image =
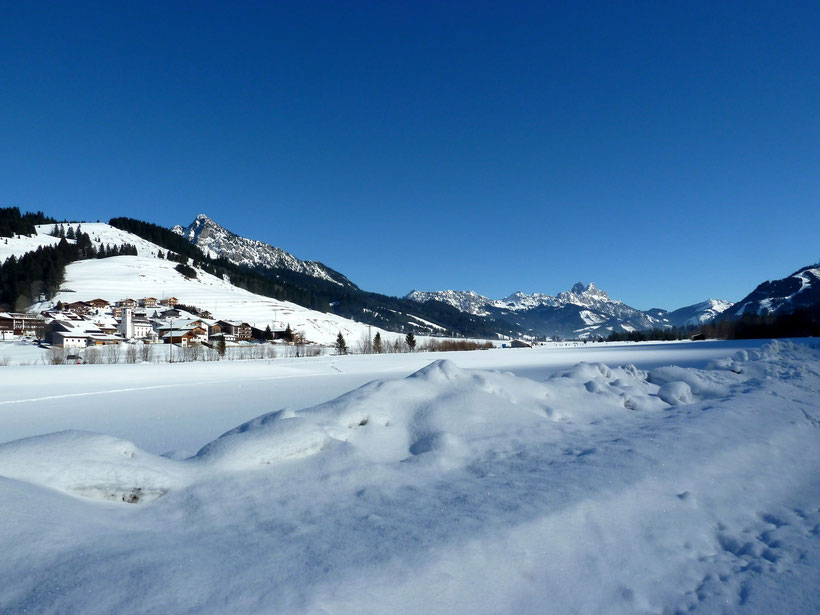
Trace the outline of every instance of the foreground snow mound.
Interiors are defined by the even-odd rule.
[[[130,442],[105,435],[79,431],[64,431],[47,435],[28,438],[0,445],[0,475],[58,490],[73,495],[130,503],[146,502],[158,498],[174,487],[184,484],[185,468],[174,462],[142,451]]]
[[[541,383],[509,374],[461,369],[451,360],[438,360],[402,380],[377,381],[320,406],[298,412],[283,410],[259,417],[228,432],[199,451],[196,460],[225,470],[239,470],[320,453],[334,444],[346,443],[350,453],[375,462],[410,461],[420,455],[435,453],[438,463],[453,465],[482,449],[482,439],[503,432],[525,432],[551,423],[641,407],[647,409],[664,406],[653,394],[658,390],[639,370],[582,364],[557,378]]]
[[[646,371],[584,362],[538,382],[499,372],[465,370],[448,361],[434,363],[402,380],[374,382],[318,407],[269,413],[233,429],[184,462],[147,455],[126,441],[94,434],[67,432],[0,445],[0,612],[7,613],[312,613],[328,615],[347,613],[704,613],[820,613],[820,499],[820,406],[820,352],[806,344],[775,343],[695,370],[668,367]],[[168,490],[146,507],[121,503],[135,488]],[[66,494],[118,499],[117,507]]]

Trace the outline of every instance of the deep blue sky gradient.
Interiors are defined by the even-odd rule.
[[[71,219],[94,220],[126,215],[170,226],[204,212],[237,234],[259,239],[340,270],[365,289],[392,294],[447,288],[473,290],[496,298],[517,290],[556,293],[578,281],[593,282],[634,307],[678,307],[711,297],[738,300],[762,280],[781,277],[820,258],[820,5],[816,2],[759,3],[703,2],[495,2],[66,3],[1,2],[0,10],[0,203]]]

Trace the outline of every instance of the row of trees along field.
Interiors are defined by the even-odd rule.
[[[820,303],[816,303],[810,306],[799,308],[788,314],[771,315],[745,314],[738,319],[719,319],[702,327],[701,331],[705,337],[725,339],[756,339],[798,337],[820,337]]]
[[[631,341],[667,341],[688,339],[696,335],[709,339],[758,339],[800,337],[820,337],[820,302],[806,307],[800,307],[789,313],[777,314],[745,314],[738,318],[720,317],[701,326],[661,329],[657,328],[645,331],[613,332],[605,339],[610,342]]]

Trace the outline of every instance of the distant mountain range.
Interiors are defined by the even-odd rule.
[[[695,326],[708,321],[731,306],[730,301],[710,300],[670,312],[660,309],[642,311],[611,298],[608,293],[596,287],[594,283],[584,284],[579,282],[570,289],[555,296],[540,293],[528,294],[517,292],[497,301],[469,291],[412,291],[406,297],[420,302],[437,301],[446,303],[466,312],[514,322],[523,328],[537,335],[549,337],[604,337],[613,332],[626,332],[658,328]]]
[[[736,305],[715,298],[671,311],[658,308],[642,311],[613,298],[593,284],[578,283],[557,295],[517,292],[498,300],[469,291],[413,291],[403,298],[364,291],[344,275],[319,262],[300,259],[276,247],[237,235],[200,213],[190,225],[171,229],[131,218],[113,218],[102,229],[83,222],[84,230],[95,230],[94,239],[86,237],[87,246],[75,250],[71,224],[66,231],[66,239],[53,235],[54,220],[36,217],[37,226],[16,208],[5,208],[6,224],[0,231],[0,307],[22,309],[31,303],[30,289],[38,287],[47,300],[59,283],[67,263],[90,258],[105,259],[112,245],[129,244],[140,257],[177,262],[177,271],[187,267],[189,279],[200,271],[257,296],[298,304],[318,314],[331,314],[388,331],[486,338],[501,336],[523,336],[573,338],[607,337],[611,333],[630,336],[633,332],[660,329],[697,327],[715,320],[733,320],[745,316],[788,315],[800,309],[795,321],[816,322],[820,308],[820,263],[807,266],[782,279],[762,283]],[[782,330],[807,331],[803,325]],[[17,230],[13,224],[29,224]],[[42,277],[45,270],[52,277]]]
[[[189,226],[175,226],[172,230],[213,258],[220,258],[278,280],[298,273],[297,283],[326,297],[329,310],[335,313],[386,327],[385,317],[403,327],[432,333],[487,334],[517,335],[524,334],[547,337],[604,337],[611,333],[659,328],[695,326],[708,321],[732,305],[726,301],[710,300],[669,312],[661,309],[641,311],[613,298],[593,284],[578,284],[555,296],[541,293],[527,294],[518,291],[502,299],[491,299],[470,291],[413,291],[402,299],[363,291],[344,275],[319,262],[302,260],[283,250],[260,241],[241,237],[223,227],[204,214],[199,214]]]

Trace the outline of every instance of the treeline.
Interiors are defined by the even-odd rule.
[[[702,333],[707,337],[725,339],[751,339],[801,337],[820,337],[820,303],[816,303],[810,306],[796,309],[791,314],[769,315],[761,315],[745,314],[738,319],[719,319],[702,327]]]
[[[46,217],[43,212],[29,213],[22,214],[17,206],[13,207],[0,208],[0,237],[13,237],[17,235],[23,235],[30,236],[36,234],[35,224],[48,224],[56,221],[52,218]]]
[[[196,246],[192,244],[183,237],[161,226],[126,217],[116,217],[108,221],[110,225],[134,234],[164,248],[172,251],[179,255],[195,260],[201,260],[206,258],[203,252]]]
[[[430,339],[420,347],[420,351],[426,351],[430,352],[437,351],[466,351],[492,349],[495,346],[490,342],[480,342],[464,340],[451,340],[445,339],[441,340],[435,339]]]
[[[692,326],[683,328],[655,329],[645,331],[613,332],[605,340],[610,342],[669,341],[689,339],[695,336],[714,339],[758,339],[800,337],[820,337],[820,302],[810,306],[798,308],[787,314],[771,315],[745,314],[739,318],[719,318],[701,326]]]
[[[354,285],[343,285],[283,268],[252,267],[234,264],[222,257],[214,259],[204,254],[201,249],[174,232],[154,224],[119,216],[108,221],[111,225],[139,236],[169,251],[165,258],[184,264],[190,264],[218,277],[228,277],[232,284],[256,294],[294,303],[318,311],[335,314],[360,322],[395,331],[415,330],[420,333],[434,331],[422,323],[414,324],[411,314],[446,327],[448,333],[470,337],[495,337],[498,331],[510,335],[519,333],[520,329],[507,323],[467,314],[447,304],[431,300],[422,304],[406,299],[363,291]]]
[[[683,328],[675,327],[669,328],[654,328],[650,330],[623,332],[613,332],[608,335],[605,341],[612,342],[619,342],[628,341],[632,342],[647,341],[672,341],[688,339],[699,331],[697,327],[687,327]],[[603,342],[603,337],[598,339]]]

